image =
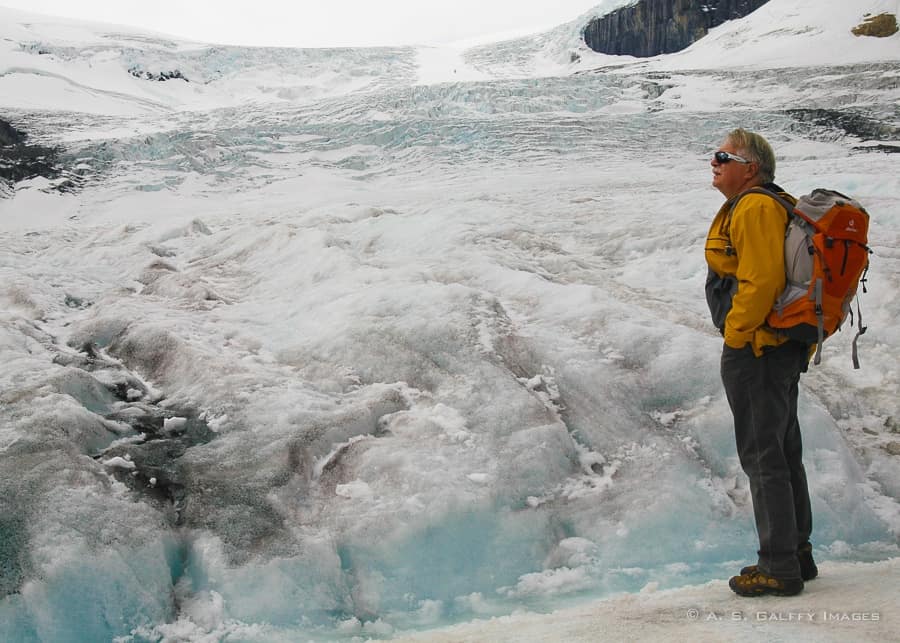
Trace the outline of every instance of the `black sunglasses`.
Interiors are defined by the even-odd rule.
[[[718,163],[722,164],[727,163],[731,161],[736,161],[740,163],[747,164],[752,162],[740,156],[723,151],[716,151],[714,154],[714,158]]]

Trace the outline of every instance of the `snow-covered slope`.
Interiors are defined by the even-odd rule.
[[[869,329],[861,340],[862,371],[850,369],[848,331],[828,342],[824,364],[804,376],[801,410],[822,577],[784,609],[878,612],[893,595],[900,526],[897,289],[900,261],[900,178],[897,40],[840,39],[847,64],[834,64],[830,47],[869,12],[897,9],[897,2],[860,2],[771,0],[764,14],[723,26],[682,54],[643,61],[612,59],[582,50],[575,22],[538,37],[471,49],[290,50],[223,48],[0,10],[0,116],[56,152],[63,171],[7,187],[0,209],[0,639],[22,641],[324,640],[383,637],[494,617],[505,619],[445,636],[490,641],[499,626],[538,640],[559,623],[510,613],[576,608],[622,630],[634,613],[693,604],[725,610],[736,601],[721,582],[755,551],[751,512],[717,372],[721,339],[706,320],[702,239],[721,198],[710,186],[708,154],[735,125],[762,131],[777,148],[779,182],[798,194],[823,184],[858,197],[872,212],[872,268],[862,306]],[[734,633],[792,637],[780,624],[746,622]],[[834,633],[886,633],[887,619]],[[698,623],[697,637],[716,637],[716,625]],[[811,635],[832,636],[829,625],[815,625]],[[592,608],[586,602],[625,593]]]
[[[581,38],[581,31],[590,20],[620,6],[629,4],[628,0],[609,0],[570,22],[538,36],[476,47],[466,51],[465,58],[481,71],[504,77],[516,77],[522,75],[550,75],[597,69],[609,72],[662,71],[701,69],[716,69],[737,71],[896,61],[900,55],[900,34],[885,38],[860,38],[852,35],[852,29],[861,23],[864,16],[898,12],[898,0],[868,0],[863,2],[823,3],[818,0],[773,0],[743,19],[724,23],[682,52],[648,59],[599,54],[589,49]]]
[[[348,49],[302,49],[234,47],[180,41],[162,35],[26,13],[0,7],[0,105],[28,110],[64,109],[99,114],[134,115],[164,110],[209,109],[255,102],[298,103],[354,92],[379,90],[400,85],[551,76],[608,67],[648,71],[699,69],[747,70],[896,61],[900,55],[900,33],[888,38],[858,38],[850,32],[867,15],[897,12],[897,0],[873,0],[822,7],[817,0],[772,1],[745,19],[724,24],[683,52],[648,60],[598,54],[585,47],[580,31],[590,19],[626,4],[631,0],[608,0],[575,20],[543,34],[468,49],[428,47]],[[154,78],[177,70],[185,80],[147,81],[147,73]]]
[[[86,113],[131,116],[163,113],[174,110],[202,110],[254,102],[308,102],[330,96],[415,82],[416,76],[415,51],[411,48],[337,49],[298,49],[221,46],[180,41],[156,34],[26,13],[0,8],[0,106],[31,111],[61,109]],[[177,71],[180,77],[159,82],[159,76]]]
[[[877,62],[896,62],[900,53],[900,33],[884,38],[854,36],[852,30],[863,22],[864,17],[888,13],[897,15],[900,10],[898,0],[867,0],[859,2],[832,3],[815,0],[772,0],[744,19],[723,24],[683,52],[660,58],[648,66],[653,69],[748,69],[796,67],[816,67],[824,65],[847,65]]]

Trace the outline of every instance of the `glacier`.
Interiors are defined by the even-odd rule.
[[[9,184],[0,200],[0,463],[0,639],[12,641],[345,640],[393,637],[479,618],[555,610],[603,597],[682,587],[728,576],[756,550],[748,488],[735,456],[729,411],[717,376],[721,339],[706,318],[702,240],[721,198],[710,186],[708,153],[736,125],[764,132],[778,153],[778,180],[796,195],[824,185],[854,195],[872,212],[872,258],[859,372],[849,366],[850,328],[827,343],[823,360],[802,380],[801,413],[813,506],[815,554],[825,565],[896,559],[900,542],[897,288],[900,258],[900,49],[897,38],[860,40],[847,33],[865,11],[896,10],[898,2],[773,0],[750,17],[723,25],[683,53],[645,60],[596,55],[577,40],[581,18],[542,35],[462,50],[414,47],[304,50],[211,46],[0,9],[0,116],[28,132],[30,142],[61,146],[62,175]],[[128,71],[182,74],[161,83]]]

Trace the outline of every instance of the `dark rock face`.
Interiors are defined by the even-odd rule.
[[[867,144],[853,147],[854,151],[892,153],[900,153],[900,147],[891,143],[900,137],[900,128],[893,125],[860,113],[830,109],[790,109],[785,112],[796,120],[801,131],[818,139],[833,140],[837,137],[851,136]]]
[[[893,141],[900,137],[900,129],[892,125],[859,113],[830,109],[790,109],[786,112],[798,121],[834,130],[850,136],[856,137],[864,141]]]
[[[641,0],[636,4],[622,8],[589,22],[583,33],[584,42],[592,49],[600,53],[646,57],[675,52],[685,48],[705,35],[712,28],[730,20],[746,16],[765,4],[769,0]]]
[[[56,178],[60,176],[61,172],[57,159],[58,155],[58,149],[37,145],[30,145],[26,143],[27,135],[14,127],[11,123],[0,118],[0,188],[4,183],[12,184],[22,180],[38,176],[43,176],[49,178]]]
[[[25,135],[14,127],[9,123],[1,119],[0,120],[0,146],[10,146],[24,143]]]

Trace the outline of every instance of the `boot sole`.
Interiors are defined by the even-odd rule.
[[[751,566],[744,567],[740,570],[739,575],[745,575],[750,573],[754,571],[758,568],[755,564]],[[809,576],[801,574],[801,577],[804,582],[808,582],[818,577],[818,571],[815,573]]]
[[[804,589],[803,584],[795,590],[778,589],[769,587],[760,587],[753,589],[742,589],[730,579],[729,584],[730,589],[736,594],[743,597],[757,597],[769,595],[786,597],[800,594]]]

